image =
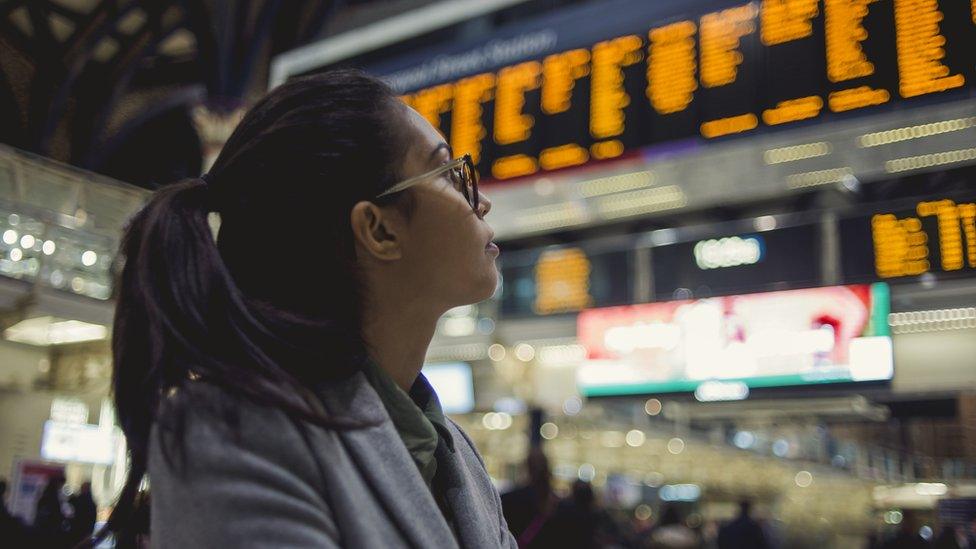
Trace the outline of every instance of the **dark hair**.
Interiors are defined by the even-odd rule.
[[[341,70],[292,80],[271,91],[248,112],[228,140],[206,178],[185,180],[162,188],[130,222],[123,237],[119,256],[124,263],[119,280],[113,338],[113,393],[119,421],[129,446],[130,464],[127,480],[101,538],[109,530],[124,533],[147,468],[150,429],[160,416],[186,398],[185,383],[199,378],[232,394],[285,411],[289,417],[337,428],[355,428],[358,424],[324,416],[310,389],[357,372],[367,351],[361,336],[361,291],[348,212],[358,201],[405,204],[399,193],[380,202],[373,197],[396,182],[407,149],[400,104],[394,91],[381,81],[357,71]],[[220,213],[220,229],[216,244],[208,221],[210,212]]]

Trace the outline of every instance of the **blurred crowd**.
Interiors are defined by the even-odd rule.
[[[754,517],[750,500],[739,501],[737,515],[726,522],[702,521],[697,513],[689,512],[690,507],[666,502],[653,513],[642,514],[627,510],[612,509],[601,503],[601,496],[588,481],[578,480],[574,482],[568,495],[560,498],[554,491],[547,458],[540,448],[530,451],[527,462],[528,477],[525,483],[503,494],[502,501],[506,521],[522,548],[541,549],[553,548],[570,549],[620,548],[647,549],[776,549],[797,546],[795,540],[788,540],[774,522]],[[63,549],[72,547],[94,534],[97,508],[92,496],[91,484],[85,481],[75,493],[66,492],[64,477],[53,477],[37,501],[33,523],[28,524],[10,512],[4,503],[8,484],[0,478],[0,547],[28,547],[42,549]],[[937,532],[926,532],[918,515],[906,510],[897,531],[870,535],[864,542],[865,549],[976,549],[976,520],[966,527],[946,526]],[[148,500],[140,505],[139,535],[130,540],[118,540],[118,548],[148,546]],[[814,537],[805,541],[809,547],[831,547],[832,542]]]
[[[97,507],[92,495],[90,482],[84,482],[76,492],[68,494],[65,490],[66,478],[58,476],[51,479],[42,492],[36,504],[33,523],[25,524],[21,519],[10,512],[4,503],[7,487],[6,481],[0,479],[0,547],[28,547],[42,549],[56,549],[72,547],[91,536],[94,530],[97,516]]]
[[[777,522],[754,517],[751,502],[747,500],[739,501],[737,515],[724,522],[702,520],[700,515],[690,511],[691,507],[677,502],[664,502],[654,513],[612,509],[601,504],[601,497],[589,482],[578,480],[573,483],[569,495],[561,498],[554,491],[547,458],[540,448],[531,450],[527,460],[527,482],[505,493],[501,497],[506,520],[520,547],[536,549],[556,548],[577,549],[609,548],[660,549],[769,549],[811,547],[833,547],[837,541],[819,537],[816,533],[801,540],[789,539]],[[927,532],[917,515],[906,510],[903,519],[895,531],[880,531],[869,536],[863,542],[864,549],[976,549],[976,519],[968,527],[946,526],[937,532]]]

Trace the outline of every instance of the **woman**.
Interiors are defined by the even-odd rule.
[[[501,513],[499,497],[473,444],[458,426],[443,416],[435,393],[420,372],[438,317],[450,308],[487,299],[497,287],[496,248],[484,218],[492,204],[479,192],[469,157],[455,160],[440,134],[383,83],[353,70],[302,78],[278,87],[251,109],[229,139],[208,175],[163,188],[131,222],[121,248],[124,258],[113,337],[115,401],[131,454],[131,471],[109,526],[124,532],[142,479],[147,472],[152,494],[150,539],[153,547],[515,547]],[[211,212],[219,214],[219,231],[207,223]]]

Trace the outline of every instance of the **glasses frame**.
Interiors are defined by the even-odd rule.
[[[475,213],[479,215],[480,197],[478,189],[478,176],[471,154],[465,154],[448,163],[425,173],[407,179],[392,186],[375,197],[380,198],[399,192],[447,172],[460,168],[462,181],[457,182],[459,187],[458,191],[463,195]],[[463,180],[465,171],[470,174],[470,186]]]

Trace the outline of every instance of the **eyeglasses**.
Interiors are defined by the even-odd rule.
[[[453,185],[464,197],[475,213],[480,217],[479,206],[478,177],[470,154],[466,154],[444,165],[425,173],[408,179],[396,184],[380,194],[375,198],[381,198],[404,190],[410,187],[428,180],[443,173],[448,172]]]

